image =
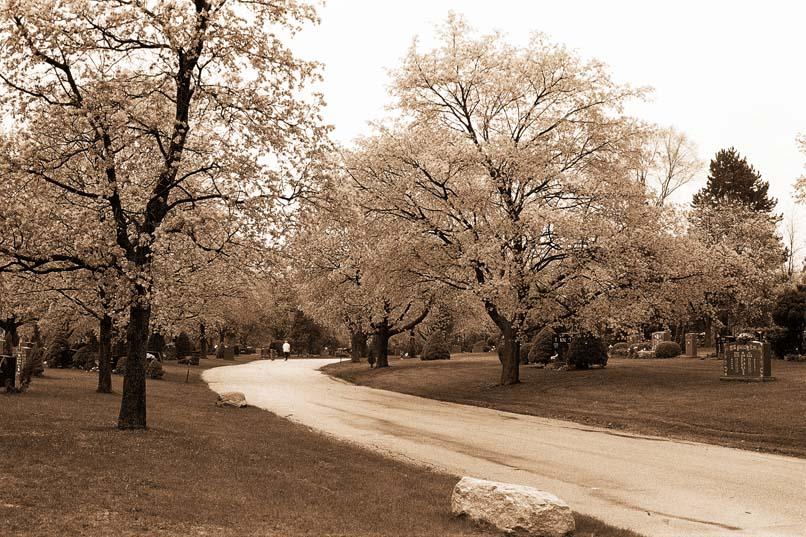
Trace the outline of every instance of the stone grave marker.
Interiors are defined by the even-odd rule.
[[[685,357],[698,357],[698,333],[686,333],[685,336]]]
[[[724,347],[723,374],[720,380],[759,381],[770,381],[775,380],[771,373],[771,355],[769,342],[750,341],[748,342],[725,342]]]
[[[651,337],[652,347],[653,352],[659,343],[665,341],[671,341],[671,333],[667,330],[665,331],[661,331],[652,333]]]
[[[559,334],[555,334],[554,339],[554,351],[557,356],[557,361],[562,362],[566,361],[566,357],[568,349],[570,345],[572,338],[571,334],[565,333],[561,333]]]

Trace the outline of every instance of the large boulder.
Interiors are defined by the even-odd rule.
[[[457,515],[465,515],[477,522],[494,527],[500,531],[532,537],[561,537],[572,534],[575,530],[575,523],[571,509],[567,504],[552,494],[531,487],[483,480],[467,477],[463,477],[454,488],[451,500],[452,514]]]
[[[246,400],[244,394],[240,392],[227,392],[219,394],[216,405],[220,407],[227,406],[235,407],[239,408],[247,406]]]

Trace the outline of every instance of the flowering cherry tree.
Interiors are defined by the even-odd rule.
[[[499,35],[477,36],[459,19],[452,17],[442,32],[440,48],[422,53],[415,44],[394,77],[393,89],[401,119],[380,129],[376,135],[360,142],[345,164],[358,191],[364,209],[383,218],[413,227],[437,253],[425,258],[421,275],[476,296],[503,336],[501,384],[519,383],[519,346],[530,327],[571,318],[586,305],[637,282],[634,248],[655,238],[649,225],[655,219],[643,186],[633,180],[631,150],[643,130],[621,112],[624,103],[642,92],[613,83],[600,63],[584,62],[571,53],[536,36],[525,49],[508,46]]]
[[[297,293],[304,311],[323,324],[337,329],[346,327],[350,333],[354,361],[358,361],[367,336],[374,336],[377,367],[388,367],[389,338],[412,329],[425,319],[435,299],[437,285],[432,281],[422,279],[413,268],[424,249],[419,235],[410,233],[408,228],[394,227],[386,220],[364,212],[355,202],[356,193],[347,183],[341,183],[320,194],[321,201],[305,214],[290,246],[291,257],[294,261]]]
[[[316,77],[316,65],[295,58],[281,40],[317,17],[311,5],[291,0],[176,0],[172,1],[82,0],[55,3],[48,0],[5,0],[0,7],[0,80],[5,86],[2,109],[13,120],[11,144],[4,152],[4,169],[11,171],[19,191],[34,200],[37,192],[47,191],[74,206],[71,222],[59,223],[74,239],[39,248],[42,255],[31,263],[57,265],[65,270],[93,265],[85,258],[72,255],[72,250],[97,248],[100,257],[116,259],[126,283],[124,294],[115,298],[128,305],[128,359],[118,426],[122,428],[146,428],[145,348],[153,301],[155,257],[172,234],[182,233],[194,241],[208,223],[197,218],[201,207],[214,207],[224,222],[258,235],[278,230],[277,208],[301,190],[290,178],[300,177],[304,157],[316,151],[324,131],[319,122],[319,97],[305,90],[309,81]]]

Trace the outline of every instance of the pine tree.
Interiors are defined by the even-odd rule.
[[[769,183],[761,179],[760,173],[756,170],[733,147],[718,151],[714,159],[710,161],[709,174],[706,186],[694,195],[692,205],[696,208],[702,208],[706,206],[714,207],[726,202],[741,205],[755,212],[772,212],[778,201],[768,196]]]

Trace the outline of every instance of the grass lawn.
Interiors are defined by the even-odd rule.
[[[720,382],[722,361],[680,358],[661,360],[611,359],[605,369],[597,368],[585,371],[560,371],[521,366],[521,384],[507,387],[495,385],[501,373],[499,362],[493,355],[455,355],[451,361],[423,362],[416,360],[394,360],[390,369],[370,370],[366,364],[347,364],[328,366],[325,371],[351,382],[431,398],[647,434],[806,457],[806,364],[773,360],[773,371],[776,381],[766,383]]]
[[[96,375],[72,370],[49,370],[23,395],[0,394],[0,534],[4,536],[223,536],[472,536],[489,535],[449,515],[449,497],[457,478],[398,462],[316,433],[256,408],[228,409],[214,407],[215,396],[198,377],[199,369],[232,363],[205,359],[201,368],[193,368],[187,385],[184,366],[167,364],[164,380],[148,380],[149,431],[119,431],[115,429],[122,378],[114,377],[115,395],[95,394]],[[637,536],[633,533],[612,528],[586,517],[578,517],[578,537]]]

